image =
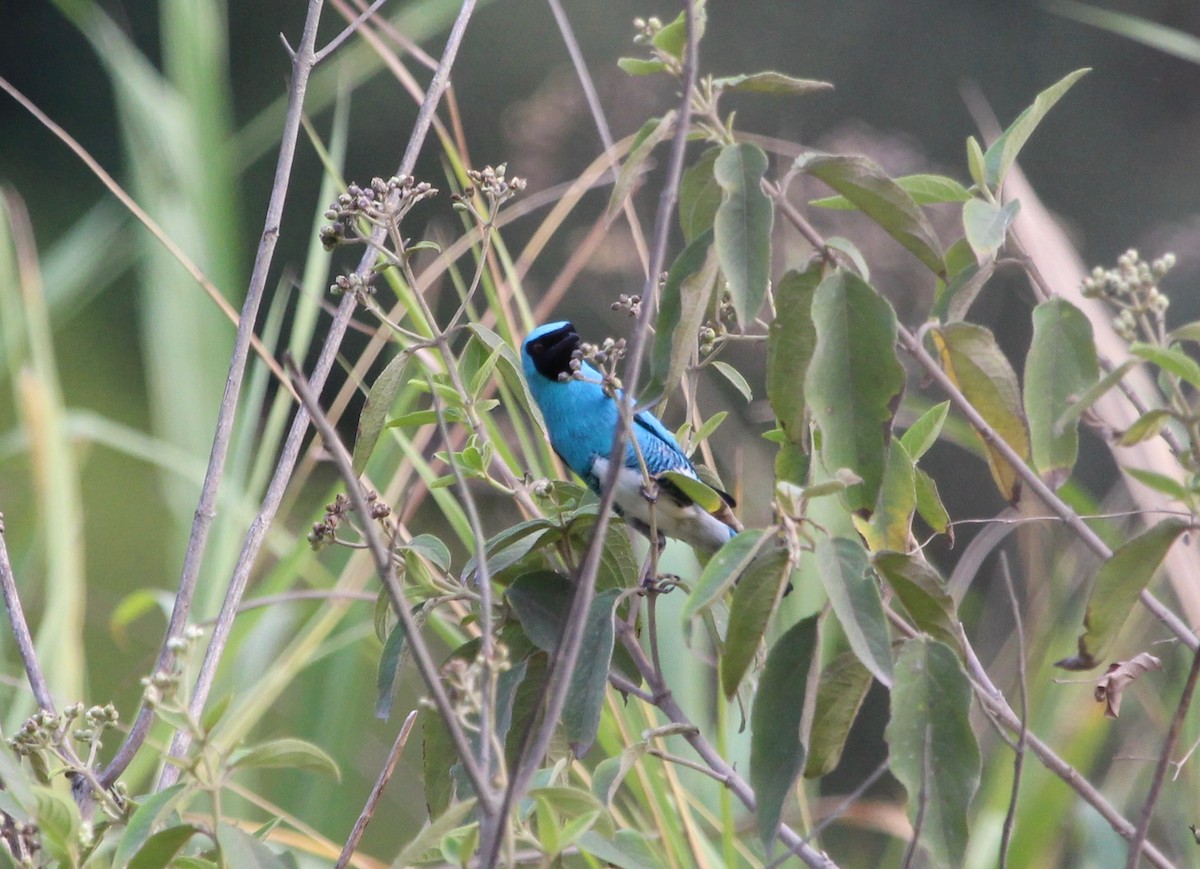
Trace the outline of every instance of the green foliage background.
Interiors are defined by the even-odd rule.
[[[58,626],[63,636],[45,664],[62,696],[134,709],[163,623],[149,589],[170,589],[176,580],[232,339],[232,328],[168,255],[115,205],[78,161],[14,103],[0,100],[0,177],[29,207],[46,290],[44,362],[37,381],[67,409],[32,446],[17,428],[22,373],[7,365],[0,395],[0,509],[31,622]],[[714,2],[701,55],[704,68],[722,75],[770,68],[835,83],[836,91],[799,100],[744,98],[737,125],[833,151],[866,151],[896,175],[930,166],[964,180],[962,141],[974,128],[963,102],[962,82],[978,86],[1000,119],[1009,120],[1041,89],[1076,67],[1096,68],[1045,121],[1020,161],[1044,201],[1067,218],[1088,261],[1108,262],[1128,246],[1195,251],[1197,150],[1187,146],[1200,126],[1200,76],[1195,65],[1054,16],[1032,4],[965,2],[864,3]],[[235,305],[245,284],[269,183],[287,64],[275,34],[298,30],[299,4],[186,2],[108,9],[116,26],[102,25],[90,3],[65,0],[6,9],[0,71],[81,141],[165,227]],[[243,709],[256,737],[298,735],[336,752],[344,777],[339,785],[302,770],[264,771],[253,789],[338,842],[352,822],[395,731],[372,717],[378,644],[371,638],[370,603],[349,603],[349,616],[316,634],[304,667],[276,658],[321,605],[291,602],[245,616],[221,683],[227,692],[259,679],[262,660],[287,687],[263,710]],[[540,2],[486,3],[472,23],[453,79],[473,166],[505,161],[536,190],[575,178],[600,150],[553,21]],[[368,50],[352,43],[316,75],[309,105],[314,126],[352,179],[391,173],[416,108]],[[279,283],[261,332],[290,327],[303,337],[321,320],[325,260],[313,244],[315,217],[332,197],[316,150],[303,141],[272,280]],[[673,16],[675,10],[614,1],[569,9],[617,136],[629,135],[676,100],[668,83],[628,78],[616,69],[637,15]],[[308,464],[268,547],[253,596],[351,573],[365,586],[370,568],[334,551],[317,558],[294,546],[335,490],[331,472]],[[1034,866],[1049,848],[1066,865],[1102,865],[1113,836],[1040,769],[1029,769],[1024,800],[1032,804],[1013,864]],[[278,408],[240,430],[198,602],[198,614],[212,615],[271,458],[255,452],[284,421]],[[714,377],[703,409],[732,411],[712,443],[728,474],[735,466],[748,525],[765,523],[774,446],[757,438],[770,411]],[[626,328],[607,304],[640,286],[639,266],[626,230],[617,222],[554,309],[598,338]],[[928,456],[952,516],[990,516],[1002,505],[985,466],[943,443]],[[1086,769],[1096,765],[1109,731],[1059,688],[1034,724],[1058,735],[1067,758]],[[882,759],[886,696],[872,692],[841,768],[822,785],[832,794],[851,788]],[[607,200],[600,189],[530,265],[523,287],[533,301],[552,286]],[[974,313],[1015,357],[1031,337],[1022,281],[999,279]],[[423,822],[425,807],[418,788],[393,787],[363,849],[389,854]],[[397,27],[436,55],[457,3],[422,0],[395,9]],[[1043,620],[1033,642],[1070,646],[1082,615],[1082,600],[1047,595],[1034,601]],[[709,671],[668,640],[678,694],[690,712],[707,719]],[[839,842],[844,866],[903,852],[881,832]],[[987,612],[1004,598],[980,593],[963,604],[980,626],[980,644],[1004,653],[1005,616],[989,637]],[[1007,797],[1003,775],[984,773],[982,826],[996,829]],[[1114,475],[1106,457],[1085,439],[1080,479],[1103,491]],[[9,681],[0,684],[0,721],[9,735],[31,707]],[[37,449],[73,460],[79,473],[37,478],[29,457]],[[1185,30],[1200,30],[1191,3],[1138,10]],[[450,521],[432,505],[413,519],[413,529],[452,538]],[[889,261],[884,246],[877,284],[903,287],[909,264]],[[1054,538],[1028,535],[1016,545],[1027,564],[1054,545]],[[503,231],[508,251],[520,251],[537,224],[529,219]],[[446,170],[430,146],[416,175],[438,182]],[[1193,287],[1200,260],[1181,255],[1177,285]],[[819,595],[801,588],[786,604],[796,614],[811,611]],[[1195,320],[1196,301],[1180,292],[1171,316]],[[1070,842],[1047,816],[1078,812]],[[247,401],[274,393],[265,371],[258,371]],[[420,757],[413,746],[397,781],[415,781]],[[765,377],[751,354],[733,355],[758,385]],[[898,291],[891,300],[901,315],[925,302]],[[1171,708],[1151,705],[1147,717],[1160,733]],[[670,553],[669,568],[695,572],[686,554]],[[662,622],[675,626],[679,601],[666,598]],[[407,681],[397,709],[411,707],[418,685]],[[423,235],[447,236],[456,228],[433,220]],[[342,430],[350,436],[360,398],[353,397]],[[880,801],[897,798],[896,784],[882,784]],[[487,514],[491,531],[505,527],[507,516]],[[346,350],[352,360],[367,340],[357,336]],[[654,198],[641,195],[638,210],[650,216]],[[341,25],[330,8],[323,33]],[[734,755],[749,754],[731,733]],[[11,348],[14,320],[2,323]],[[1133,788],[1116,774],[1109,785]]]

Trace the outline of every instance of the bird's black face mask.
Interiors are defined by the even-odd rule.
[[[527,351],[539,373],[552,381],[557,381],[560,374],[570,373],[570,363],[573,352],[580,347],[580,338],[573,325],[569,323],[562,327],[541,336],[527,345]]]

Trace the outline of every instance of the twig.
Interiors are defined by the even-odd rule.
[[[55,708],[50,690],[38,660],[34,642],[24,615],[16,586],[5,539],[3,514],[0,512],[0,590],[19,653],[31,688],[40,709],[55,714]]]
[[[173,654],[169,642],[181,635],[186,625],[212,522],[215,517],[218,494],[227,456],[254,328],[277,240],[288,189],[309,75],[313,66],[313,51],[323,0],[310,0],[299,47],[294,56],[288,106],[271,195],[247,293],[239,319],[225,389],[220,406],[209,460],[192,526],[173,608],[155,666],[155,673],[165,668]],[[154,719],[152,708],[143,703],[127,737],[102,775],[101,780],[110,786],[125,769],[144,740]],[[164,768],[164,775],[177,775],[177,770],[169,765]],[[277,369],[281,382],[287,381]]]
[[[1134,825],[1119,813],[1096,787],[1055,752],[1033,732],[1027,732],[1027,744],[1043,765],[1073,790],[1108,822],[1112,829],[1127,840],[1132,841],[1136,833]],[[960,629],[959,638],[965,651],[967,666],[976,694],[998,721],[1013,732],[1020,732],[1021,722],[997,687],[991,681],[964,633]],[[1153,845],[1147,841],[1142,852],[1158,869],[1174,869],[1174,864]]]
[[[918,800],[916,817],[914,821],[912,835],[908,845],[900,869],[911,869],[916,856],[928,804],[928,794],[927,787],[930,776],[931,734],[931,726],[926,726],[924,736],[924,748],[922,762],[922,777]]]
[[[1137,829],[1131,843],[1127,863],[1127,869],[1137,869],[1145,843],[1155,804],[1160,793],[1172,752],[1177,741],[1193,697],[1200,672],[1200,652],[1194,652],[1192,664],[1178,705],[1159,757],[1151,784]]]
[[[601,105],[594,81],[588,69],[572,27],[560,0],[546,0],[559,28],[562,39],[570,57],[603,146],[611,164],[611,174],[614,182],[618,174],[619,166],[612,133]],[[646,244],[632,200],[627,198],[622,206],[628,223],[635,248],[643,263],[647,264]]]
[[[493,714],[497,675],[494,659],[492,583],[487,559],[486,536],[474,497],[450,446],[450,435],[444,412],[431,378],[427,375],[427,382],[431,395],[435,396],[434,405],[442,437],[447,446],[447,455],[475,542],[476,580],[480,595],[480,659],[483,675],[479,703],[479,765],[487,781],[491,782],[494,772],[492,750],[496,732]],[[480,800],[481,841],[492,835],[499,836],[503,825],[503,816],[492,812],[486,801]],[[455,368],[445,333],[440,333],[438,343],[448,368]]]
[[[396,615],[405,632],[407,643],[415,664],[448,731],[463,768],[475,789],[481,810],[490,811],[493,797],[487,777],[476,762],[468,740],[440,679],[437,666],[422,636],[395,572],[394,560],[380,535],[376,523],[371,519],[370,508],[362,487],[354,471],[352,459],[329,420],[319,406],[316,394],[289,356],[286,361],[291,372],[293,385],[345,484],[351,504],[362,521],[362,530],[381,580],[389,594]]]
[[[633,411],[632,387],[637,383],[648,337],[659,273],[663,267],[682,168],[690,115],[690,94],[695,82],[697,41],[693,8],[690,0],[684,0],[688,44],[685,52],[681,106],[678,114],[665,183],[660,197],[655,225],[656,230],[644,292],[641,312],[630,342],[630,365],[626,380],[631,388],[624,391],[606,478],[602,483],[599,511],[590,542],[575,582],[575,590],[562,635],[550,660],[540,704],[543,714],[538,726],[527,731],[503,796],[499,814],[506,817],[520,794],[524,792],[547,750],[559,721],[582,642],[582,631],[595,591],[595,583],[603,544],[616,492],[616,480],[623,467]],[[481,842],[480,865],[488,869],[495,866],[499,858],[499,837],[490,842]]]
[[[811,841],[822,831],[836,820],[852,805],[864,796],[869,789],[889,770],[889,762],[885,759],[876,768],[861,784],[843,798],[841,802],[818,822],[813,827],[805,837],[805,841]]]
[[[313,60],[314,65],[320,63],[334,51],[347,39],[357,31],[365,21],[373,15],[387,0],[376,0],[325,46],[314,53]]]
[[[654,703],[669,722],[689,726],[681,734],[711,771],[712,776],[724,782],[737,799],[752,813],[757,805],[753,789],[707,740],[688,718],[654,668],[637,638],[634,629],[623,621],[618,621],[616,625],[623,643],[646,682],[654,698]],[[779,824],[779,839],[807,865],[816,869],[836,869],[836,864],[826,855],[815,848],[786,824]]]
[[[301,407],[294,418],[258,515],[249,528],[192,693],[190,708],[198,718],[203,709],[242,597],[258,554],[281,501],[294,468],[310,421],[307,411]],[[430,126],[439,100],[449,81],[449,74],[475,6],[475,0],[464,0],[447,40],[438,68],[430,83],[398,170],[397,175],[410,175]],[[354,294],[346,294],[340,303],[309,381],[316,391],[322,388],[335,360],[355,307]],[[190,744],[190,736],[180,730],[171,745],[171,756],[180,757]],[[371,268],[376,256],[369,250],[361,260],[355,273],[363,277]],[[104,782],[111,783],[128,762],[127,758],[119,768],[115,760],[105,772]],[[168,766],[160,778],[160,789],[175,780],[178,774],[173,766]]]
[[[937,382],[951,401],[966,417],[988,446],[1000,454],[1029,489],[1079,537],[1084,544],[1103,560],[1112,558],[1112,551],[1090,527],[1058,496],[1008,443],[986,421],[923,346],[916,336],[902,325],[898,325],[899,341],[933,380]],[[1200,641],[1192,630],[1176,615],[1147,590],[1143,589],[1139,597],[1144,606],[1161,621],[1193,652],[1200,648]]]
[[[344,869],[349,863],[367,826],[373,817],[384,790],[394,771],[415,722],[418,710],[413,709],[406,718],[360,814],[354,825],[350,834],[335,865],[335,869]]]
[[[1026,669],[1026,656],[1023,623],[1006,553],[1000,552],[1000,567],[1012,608],[1018,655],[1018,677],[1021,702],[1020,729],[1014,752],[1013,769],[1013,782],[1009,804],[1003,826],[999,858],[999,869],[1007,867],[1008,852],[1014,824],[1025,753],[1028,729],[1028,693]]]

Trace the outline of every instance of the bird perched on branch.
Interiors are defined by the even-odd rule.
[[[623,464],[616,481],[615,510],[635,529],[649,538],[655,529],[659,548],[665,543],[664,535],[679,539],[711,555],[742,528],[731,509],[735,504],[731,496],[698,483],[697,471],[674,437],[655,416],[645,411],[635,414]],[[521,345],[524,376],[543,417],[551,445],[567,466],[598,496],[606,480],[619,418],[619,403],[604,389],[602,373],[581,358],[576,366],[571,365],[582,342],[571,322],[548,323],[533,330]],[[639,450],[650,480],[648,486],[638,455]]]

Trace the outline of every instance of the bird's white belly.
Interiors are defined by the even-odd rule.
[[[614,502],[625,517],[636,520],[666,536],[678,539],[710,552],[719,548],[730,538],[730,527],[695,504],[680,506],[670,498],[660,494],[653,503],[646,497],[641,471],[623,467],[617,476]],[[592,471],[603,487],[607,479],[609,459],[598,458],[593,461]]]

